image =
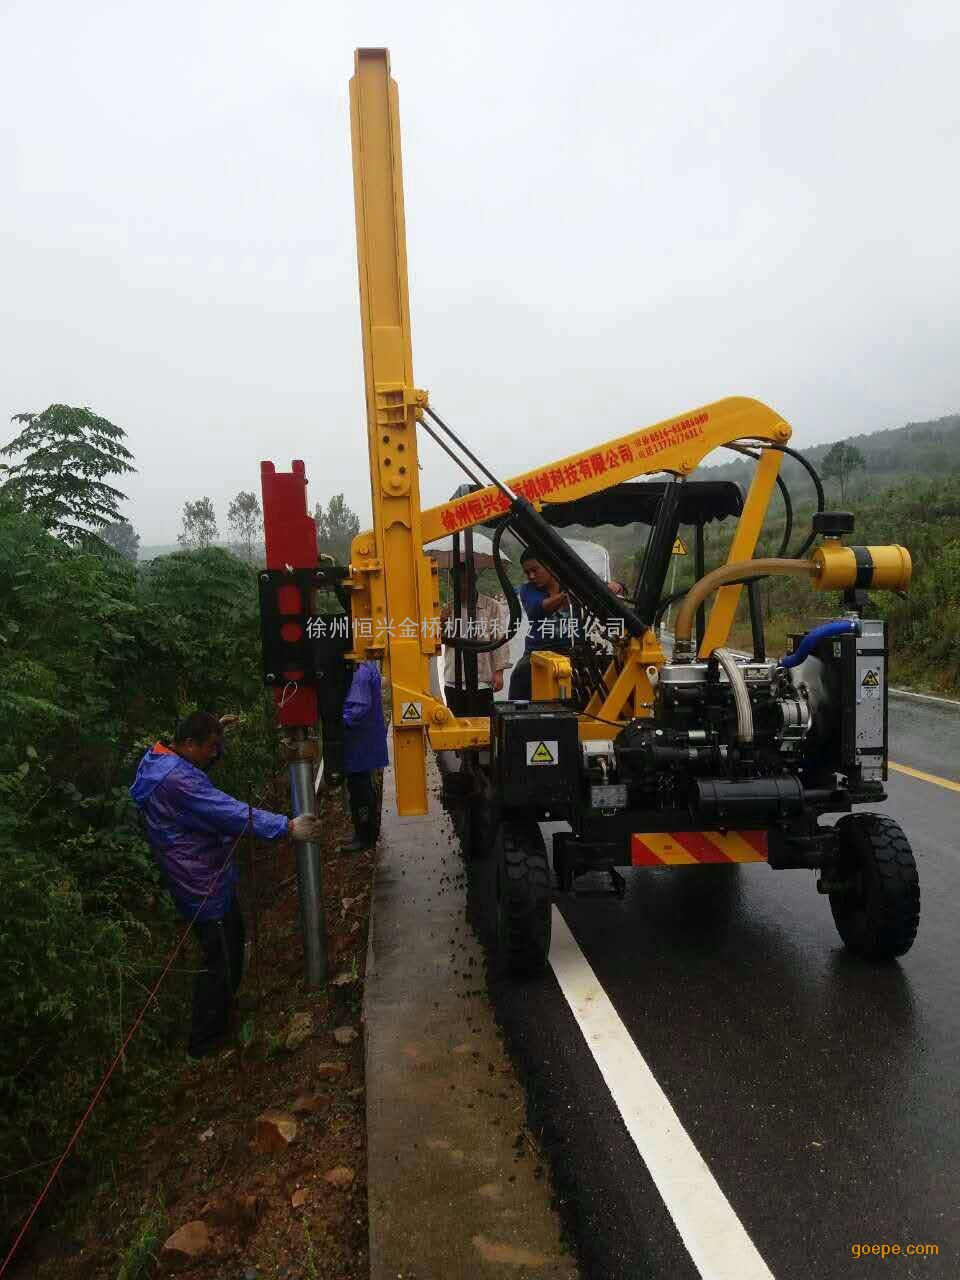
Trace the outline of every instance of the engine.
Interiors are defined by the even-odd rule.
[[[810,802],[827,802],[841,785],[853,799],[875,799],[882,794],[886,747],[885,624],[859,621],[853,634],[830,634],[811,644],[815,630],[793,638],[796,658],[760,662],[720,650],[708,661],[665,663],[656,675],[653,715],[632,720],[614,739],[583,743],[583,756],[593,808],[687,809],[706,825],[733,825],[741,816],[766,814],[773,820],[795,816]]]

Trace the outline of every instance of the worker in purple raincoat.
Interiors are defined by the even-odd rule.
[[[344,706],[343,717],[345,727],[344,766],[355,838],[340,849],[341,853],[359,853],[375,845],[379,824],[379,803],[372,772],[384,768],[388,763],[387,736],[382,703],[380,670],[375,662],[368,660],[357,665]]]
[[[212,713],[195,711],[178,726],[172,746],[159,742],[142,757],[130,793],[141,814],[143,827],[164,882],[180,915],[190,923],[202,951],[203,966],[195,982],[188,1054],[199,1058],[216,1050],[228,1029],[230,1014],[242,972],[245,927],[236,894],[238,875],[233,849],[248,823],[249,807],[214,787],[206,773],[223,753],[223,725]],[[251,821],[256,836],[273,841],[287,834],[298,840],[317,839],[320,825],[307,814],[293,819],[254,807]]]

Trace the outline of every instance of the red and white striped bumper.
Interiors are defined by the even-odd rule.
[[[767,862],[767,834],[766,830],[728,831],[722,832],[713,831],[703,832],[634,833],[631,838],[631,861],[633,866],[675,866],[705,863],[721,864],[728,863]]]

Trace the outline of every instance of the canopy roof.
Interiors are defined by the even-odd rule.
[[[622,527],[634,523],[653,525],[662,495],[669,481],[649,481],[645,482],[624,482],[583,498],[559,503],[544,502],[541,513],[546,521],[557,528],[575,525],[594,527],[608,524]],[[744,498],[740,486],[732,481],[691,480],[683,482],[680,501],[680,523],[688,525],[704,524],[742,514]],[[461,498],[475,491],[476,486],[463,485],[452,497]],[[494,518],[485,527],[494,527],[498,521]]]
[[[453,564],[453,535],[447,535],[428,544],[424,548],[425,552],[432,556],[440,569],[451,569]],[[473,535],[474,559],[475,567],[479,569],[494,565],[491,540],[485,535],[475,531]],[[461,534],[461,559],[465,554],[465,538]],[[501,549],[501,559],[509,563],[510,557]]]
[[[550,524],[559,527],[576,524],[592,527],[606,524],[625,526],[633,523],[654,524],[662,495],[669,481],[626,482],[577,500],[559,503],[543,503],[542,514]],[[743,495],[739,485],[730,481],[687,481],[682,483],[680,502],[680,524],[694,525],[741,515],[743,507]]]

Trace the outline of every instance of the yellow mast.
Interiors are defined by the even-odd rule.
[[[440,645],[428,622],[439,614],[435,565],[423,553],[415,421],[427,395],[416,390],[413,383],[397,85],[390,77],[389,52],[384,49],[358,49],[350,91],[357,239],[374,538],[361,534],[354,542],[351,559],[355,586],[354,618],[362,604],[372,622],[372,635],[356,640],[355,655],[389,657],[398,804],[401,814],[427,813],[425,707],[423,691],[429,690],[429,659]]]

